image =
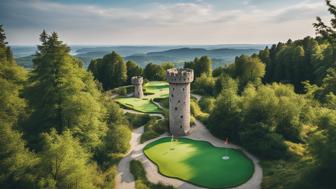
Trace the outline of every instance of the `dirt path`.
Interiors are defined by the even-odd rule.
[[[140,140],[141,134],[145,131],[143,126],[139,128],[132,131],[132,138],[130,142],[131,146],[130,151],[125,158],[122,159],[118,165],[118,174],[116,177],[116,189],[135,189],[134,177],[130,172],[129,165],[131,160],[134,159],[141,161],[146,171],[148,180],[154,183],[158,183],[160,182],[167,185],[171,185],[177,188],[182,189],[201,189],[201,188],[177,179],[169,178],[159,174],[157,166],[150,161],[145,156],[143,152],[143,148],[149,143],[163,137],[167,137],[169,135],[164,134],[154,139],[147,141],[140,145]],[[240,147],[232,144],[223,144],[225,142],[213,136],[206,128],[202,123],[196,120],[194,126],[190,135],[185,137],[191,139],[198,140],[202,140],[207,141],[211,143],[215,146],[222,147],[226,147],[238,149],[242,150],[254,163],[255,171],[253,175],[250,180],[234,189],[261,189],[262,173],[262,169],[257,158],[250,154]],[[144,114],[142,113],[130,110],[125,110],[125,112],[140,114]],[[160,114],[149,114],[152,116],[159,116],[162,120],[164,117]],[[197,101],[202,97],[197,95]]]
[[[123,159],[119,162],[118,167],[118,174],[117,174],[115,179],[116,183],[116,188],[119,189],[135,189],[135,185],[134,178],[130,171],[130,161],[136,157],[139,149],[142,151],[143,145],[140,144],[140,138],[144,131],[144,126],[142,126],[138,128],[133,130],[132,133],[130,143],[130,149],[129,151]],[[124,109],[125,114],[126,112],[134,114],[145,114],[143,113],[131,110],[128,110]],[[164,119],[164,116],[161,114],[148,114],[151,116],[156,117],[160,117],[160,119]]]

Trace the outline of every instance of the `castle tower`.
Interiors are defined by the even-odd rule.
[[[134,97],[138,98],[142,98],[144,96],[143,91],[142,85],[143,83],[143,77],[139,76],[135,76],[131,79],[133,86],[134,84]]]
[[[190,132],[190,84],[194,78],[194,74],[192,69],[183,69],[171,68],[173,69],[168,69],[166,73],[167,79],[170,85],[169,88],[169,121],[170,129],[171,133],[175,136],[179,136],[186,135]]]

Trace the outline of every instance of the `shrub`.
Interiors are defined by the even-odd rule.
[[[240,138],[241,142],[246,149],[262,157],[276,159],[285,157],[288,155],[287,152],[288,148],[286,144],[285,145],[284,140],[282,136],[269,130],[265,124],[259,123],[258,124],[248,125],[248,126],[244,128],[244,131],[240,133]]]
[[[137,128],[144,125],[150,120],[150,116],[147,114],[136,114],[126,113],[125,115],[130,124],[133,128]]]
[[[136,181],[135,184],[135,188],[138,189],[173,189],[175,188],[171,186],[167,186],[160,183],[156,184],[152,183],[148,181],[146,176],[146,172],[141,162],[137,160],[132,160],[130,163],[130,170],[134,177]]]
[[[202,97],[199,102],[199,106],[201,107],[202,111],[209,113],[214,109],[215,105],[216,99],[212,97]]]

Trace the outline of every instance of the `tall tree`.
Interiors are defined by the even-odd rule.
[[[6,46],[7,42],[5,41],[6,37],[1,25],[0,26],[0,58],[0,83],[1,90],[0,95],[0,171],[0,188],[34,188],[34,179],[31,171],[36,163],[36,156],[25,147],[25,142],[22,138],[21,133],[18,131],[20,122],[26,117],[25,111],[26,105],[26,101],[20,97],[22,88],[26,78],[26,71],[16,65],[11,54],[6,51],[11,50]]]
[[[259,58],[242,55],[242,56],[236,58],[234,65],[234,71],[233,75],[235,78],[239,78],[240,85],[241,87],[245,86],[248,82],[258,82],[261,80],[265,73],[265,65],[261,62]]]
[[[104,109],[101,103],[99,102],[101,95],[91,75],[83,69],[81,62],[70,55],[70,48],[60,41],[57,34],[53,33],[46,38],[42,32],[41,39],[42,44],[38,47],[38,51],[34,60],[34,68],[30,78],[31,84],[27,90],[27,96],[32,109],[32,115],[29,124],[26,128],[29,138],[37,140],[40,133],[49,131],[54,127],[59,133],[68,128],[72,131],[74,135],[80,138],[81,142],[85,143],[88,148],[93,148],[100,144],[101,140],[105,133],[106,127],[103,121],[104,113]]]
[[[112,53],[106,55],[101,59],[92,60],[88,68],[88,70],[92,72],[95,78],[96,79],[100,82],[101,82],[104,89],[107,90],[117,87],[118,87],[125,84],[127,80],[127,67],[123,59],[120,55],[113,51]]]
[[[134,76],[142,76],[143,74],[143,69],[134,62],[132,61],[128,61],[126,62],[127,72],[127,83],[130,84],[131,84],[131,78]]]
[[[321,17],[317,17],[317,22],[312,25],[315,27],[317,33],[319,34],[331,44],[333,51],[333,57],[335,60],[336,54],[336,6],[331,3],[331,0],[325,0],[327,7],[328,5],[328,10],[331,15],[330,26],[326,25],[322,20]],[[336,62],[334,62],[334,66],[336,66]]]
[[[207,76],[211,76],[212,74],[212,61],[210,57],[206,56],[203,56],[199,58],[195,58],[192,62],[185,62],[184,64],[184,68],[189,68],[194,70],[194,73],[195,77],[199,77],[203,74],[205,74]]]

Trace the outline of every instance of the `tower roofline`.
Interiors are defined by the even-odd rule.
[[[192,69],[184,68],[171,68],[173,69],[168,69],[166,72],[167,81],[170,83],[191,83],[193,81],[194,77],[194,73]]]

